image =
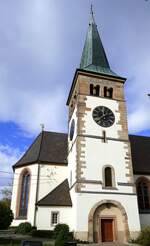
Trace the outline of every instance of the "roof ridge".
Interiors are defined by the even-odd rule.
[[[62,134],[66,134],[67,135],[69,133],[61,132],[49,131],[41,131],[45,133],[49,133]]]
[[[37,161],[38,163],[40,160],[40,158],[42,146],[44,135],[44,131],[42,131],[41,133],[42,137],[41,135],[41,141],[40,145],[38,158]]]

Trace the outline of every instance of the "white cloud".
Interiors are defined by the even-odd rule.
[[[12,181],[12,174],[11,176],[12,170],[12,165],[16,163],[19,158],[20,158],[22,154],[19,149],[16,149],[7,145],[0,145],[0,187],[2,188],[8,185],[11,185]]]
[[[15,164],[15,163],[21,155],[22,154],[19,149],[16,149],[7,145],[0,145],[0,169],[1,171],[10,172],[10,169],[13,163]]]

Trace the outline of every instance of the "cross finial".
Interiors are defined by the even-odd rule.
[[[91,13],[93,17],[93,4],[91,2]]]
[[[43,123],[40,124],[41,127],[41,131],[44,131],[44,127],[45,127]]]
[[[91,11],[93,14],[93,4],[91,2]]]
[[[94,18],[93,8],[93,4],[91,3],[90,16],[90,20],[89,24],[94,24],[95,23]]]

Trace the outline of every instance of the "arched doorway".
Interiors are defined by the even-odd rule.
[[[95,205],[91,210],[89,214],[89,222],[88,227],[89,241],[92,242],[116,242],[114,241],[122,242],[126,242],[129,238],[129,232],[127,215],[124,208],[123,207],[119,202],[112,200],[103,200],[99,202],[95,204]]]

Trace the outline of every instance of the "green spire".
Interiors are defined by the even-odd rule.
[[[116,76],[116,74],[112,71],[111,70],[106,56],[105,51],[102,44],[98,31],[97,26],[95,22],[94,17],[92,5],[91,6],[91,10],[89,24],[84,47],[83,51],[80,65],[80,69],[91,71],[95,72],[100,73]]]

